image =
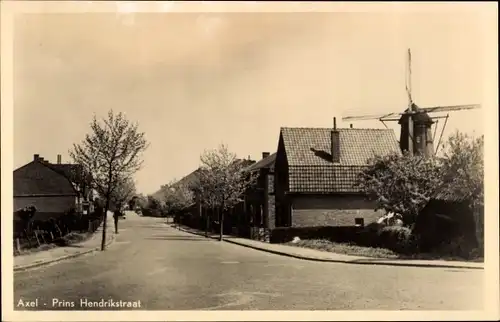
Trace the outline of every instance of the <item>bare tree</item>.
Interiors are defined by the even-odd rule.
[[[247,189],[256,179],[256,175],[243,170],[250,164],[247,160],[238,159],[234,153],[230,152],[226,146],[222,144],[217,149],[213,150],[205,151],[200,158],[202,164],[200,168],[199,178],[201,195],[209,204],[215,205],[219,212],[220,234],[219,240],[223,240],[224,216],[224,211],[232,208],[237,204],[242,201],[242,195]]]
[[[142,164],[141,155],[146,149],[148,145],[143,132],[138,131],[138,123],[131,123],[122,112],[115,114],[111,109],[106,118],[99,122],[95,116],[90,125],[91,131],[80,144],[74,144],[73,149],[69,152],[74,162],[83,166],[86,172],[90,173],[92,178],[92,186],[105,200],[104,218],[101,250],[105,249],[107,217],[107,211],[109,210],[111,198],[119,182],[124,178],[130,178],[135,172],[139,170]]]

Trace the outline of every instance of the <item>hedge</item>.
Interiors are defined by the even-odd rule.
[[[387,226],[379,230],[378,246],[389,249],[397,253],[406,254],[415,253],[418,249],[416,241],[410,229],[406,227],[396,226]]]

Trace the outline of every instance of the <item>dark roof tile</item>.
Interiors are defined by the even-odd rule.
[[[76,193],[68,178],[59,172],[54,170],[50,165],[37,161],[32,161],[26,165],[15,170],[13,174],[14,192],[14,196],[46,195],[75,195]]]
[[[359,191],[355,186],[357,176],[360,170],[367,165],[369,160],[375,156],[393,153],[401,153],[395,134],[392,130],[378,129],[339,129],[340,151],[340,158],[338,163],[333,163],[331,153],[331,128],[282,128],[281,133],[283,140],[289,168],[289,191],[301,193],[355,193]]]
[[[385,155],[391,152],[400,153],[400,148],[396,138],[395,134],[392,130],[380,129],[338,129],[340,140],[340,165],[352,166],[367,165],[367,160],[377,155]],[[286,128],[281,129],[289,165],[331,165],[331,128]]]
[[[274,153],[263,159],[251,165],[247,168],[246,167],[246,171],[253,171],[258,170],[264,168],[272,168],[274,165],[276,158],[276,153]]]

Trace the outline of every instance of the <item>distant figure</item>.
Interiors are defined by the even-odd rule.
[[[120,216],[119,210],[115,210],[113,215],[114,219],[115,231],[116,234],[118,234],[118,228],[119,214]]]

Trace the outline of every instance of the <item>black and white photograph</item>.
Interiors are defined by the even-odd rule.
[[[497,3],[464,3],[232,2],[10,1],[2,1],[2,277],[3,319],[10,321],[32,320],[240,320],[355,319],[379,320],[400,319],[498,319],[500,306],[498,276],[498,98]]]

